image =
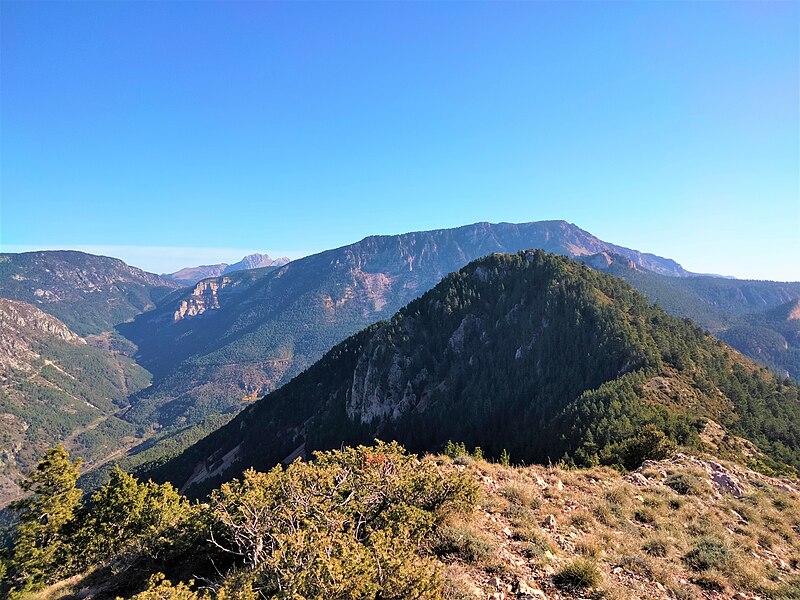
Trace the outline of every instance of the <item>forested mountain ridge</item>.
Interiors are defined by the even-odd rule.
[[[624,279],[671,314],[690,318],[750,358],[796,380],[800,380],[800,310],[798,306],[800,295],[800,282],[779,282],[735,279],[701,276],[686,278],[667,277],[638,268],[627,259],[619,255],[603,254],[581,259],[591,266]]]
[[[155,302],[171,291],[182,286],[176,283],[128,265],[119,259],[73,251],[39,251],[33,252],[0,254],[0,297],[27,302],[56,317],[79,335],[96,334],[112,330],[116,324],[129,320],[138,314],[155,306]]]
[[[60,443],[82,456],[88,465],[107,457],[118,448],[122,437],[133,434],[136,428],[114,416],[126,405],[127,396],[147,386],[151,380],[149,374],[130,359],[117,353],[91,346],[62,322],[27,303],[0,298],[0,478],[0,507],[20,494],[18,483],[33,466],[47,448]]]
[[[252,398],[281,385],[318,359],[333,345],[376,320],[390,316],[403,305],[427,291],[449,273],[486,254],[537,248],[571,256],[585,256],[604,251],[622,254],[639,267],[679,277],[691,275],[674,261],[604,242],[576,226],[563,221],[544,221],[520,224],[480,223],[457,228],[386,236],[370,236],[354,244],[308,256],[272,270],[240,271],[201,281],[193,288],[173,294],[159,303],[159,307],[118,328],[139,346],[138,360],[155,374],[155,385],[142,397],[131,417],[141,424],[193,422],[209,413],[239,410],[243,398]]]
[[[380,437],[397,440],[415,450],[436,450],[448,439],[461,440],[493,457],[507,449],[514,460],[532,462],[565,459],[582,464],[625,463],[633,449],[624,441],[649,424],[681,444],[694,443],[708,418],[757,443],[773,469],[786,462],[800,467],[800,405],[798,387],[757,366],[688,321],[673,318],[621,280],[562,257],[531,250],[515,255],[494,255],[474,261],[398,312],[391,320],[378,323],[345,340],[298,377],[239,414],[229,423],[153,474],[199,493],[251,466],[262,469],[300,454]]]

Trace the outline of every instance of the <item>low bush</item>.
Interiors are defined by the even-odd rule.
[[[455,555],[467,562],[475,564],[485,564],[491,561],[494,555],[494,550],[491,544],[480,534],[470,526],[459,524],[443,526],[439,531],[433,550],[438,556]]]
[[[719,541],[706,538],[697,543],[694,548],[684,555],[683,560],[690,568],[696,571],[705,571],[713,568],[722,569],[729,566],[732,558],[729,550],[724,544]]]
[[[665,484],[681,495],[700,495],[707,490],[707,485],[698,477],[692,473],[680,472],[672,475],[666,479]]]
[[[561,588],[576,588],[581,589],[598,587],[602,580],[602,575],[595,561],[585,558],[577,558],[564,565],[555,575],[553,580],[556,585]]]

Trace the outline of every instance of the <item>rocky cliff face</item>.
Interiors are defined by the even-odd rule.
[[[60,321],[27,303],[0,298],[0,364],[0,368],[9,368],[24,371],[31,371],[33,362],[41,357],[33,349],[36,341],[49,338],[61,340],[74,344],[86,344],[85,340],[73,332]]]
[[[179,306],[174,313],[173,317],[173,321],[178,321],[184,318],[198,316],[210,310],[220,309],[220,304],[218,291],[231,283],[230,277],[221,277],[220,278],[204,280],[196,284],[192,290],[191,295],[180,300]]]

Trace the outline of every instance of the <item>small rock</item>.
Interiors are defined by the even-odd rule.
[[[562,482],[559,478],[559,480],[557,480],[555,484],[556,490],[561,491],[565,488],[564,487]]]
[[[649,480],[641,473],[636,472],[630,475],[630,479],[631,483],[638,486],[645,486],[649,485]]]
[[[529,595],[533,593],[535,589],[524,579],[520,578],[517,582],[516,588],[517,594],[527,594]]]
[[[741,592],[737,592],[732,596],[733,600],[749,600],[748,596]]]
[[[712,481],[721,491],[730,493],[736,497],[741,497],[746,493],[746,489],[740,480],[723,466],[713,461],[709,461],[709,476]]]
[[[499,590],[503,588],[503,582],[497,577],[493,577],[488,581],[488,585],[495,588],[495,589]]]
[[[506,537],[510,538],[513,537],[513,533],[508,527],[504,527],[502,530],[502,533],[507,536]]]

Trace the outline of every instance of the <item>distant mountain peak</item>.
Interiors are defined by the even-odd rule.
[[[245,270],[266,267],[280,267],[291,261],[288,257],[281,257],[277,259],[273,259],[267,254],[254,253],[246,256],[239,262],[229,265],[223,270],[223,274],[241,270]]]
[[[193,267],[186,267],[172,273],[162,275],[168,279],[189,286],[194,285],[204,279],[221,276],[232,272],[267,267],[280,267],[291,261],[288,257],[273,259],[267,254],[254,253],[246,256],[236,263],[230,264],[224,262],[210,265],[201,265]]]

